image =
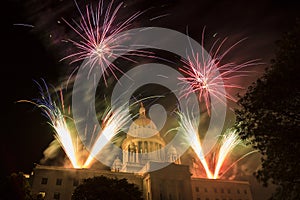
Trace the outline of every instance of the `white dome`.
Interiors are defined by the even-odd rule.
[[[133,137],[148,138],[157,134],[159,134],[159,133],[156,126],[153,122],[153,121],[146,117],[145,113],[145,109],[141,103],[141,107],[139,111],[140,114],[138,118],[135,120],[133,122],[130,126],[127,134]]]
[[[123,140],[122,146],[123,154],[123,166],[122,170],[126,172],[133,171],[138,171],[142,169],[147,162],[151,161],[160,162],[165,160],[165,152],[163,148],[165,147],[165,141],[160,135],[159,131],[158,131],[156,126],[153,121],[146,117],[146,110],[141,103],[141,106],[138,119],[133,121],[127,133],[127,138]]]

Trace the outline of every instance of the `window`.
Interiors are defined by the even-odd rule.
[[[244,194],[247,194],[247,190],[244,190]]]
[[[204,188],[204,191],[207,192],[208,192],[207,188]]]
[[[240,190],[238,189],[237,188],[237,193],[240,194]]]
[[[79,180],[77,179],[73,179],[73,186],[75,186],[75,187],[79,185]]]
[[[47,184],[48,180],[48,178],[42,178],[41,183],[42,184]]]
[[[214,192],[217,193],[217,188],[214,188]]]
[[[224,189],[222,187],[221,192],[222,193],[224,193]]]
[[[57,180],[56,178],[56,185],[62,185],[62,179],[58,178]]]
[[[206,200],[209,200],[209,198],[206,198]]]
[[[201,200],[198,196],[197,200]]]
[[[227,189],[227,193],[230,194],[231,192],[231,190],[229,189]]]
[[[53,196],[53,197],[55,200],[59,200],[60,198],[60,193],[56,192],[55,192]]]
[[[195,191],[198,192],[199,192],[199,187],[195,187]]]

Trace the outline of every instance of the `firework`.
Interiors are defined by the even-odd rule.
[[[42,110],[43,115],[47,116],[48,122],[53,128],[55,132],[55,137],[59,142],[64,151],[69,159],[71,163],[74,168],[80,168],[77,161],[76,151],[74,143],[72,137],[72,135],[68,127],[65,117],[62,112],[63,107],[62,104],[58,104],[54,101],[53,100],[50,94],[46,83],[43,81],[45,88],[45,89],[38,83],[36,82],[39,88],[41,97],[32,101],[22,100],[18,102],[27,102],[31,103],[35,105]],[[63,99],[62,94],[61,92],[61,99]]]
[[[203,151],[202,144],[198,132],[198,124],[194,117],[180,113],[178,113],[179,119],[179,125],[181,133],[185,136],[185,140],[189,143],[199,159],[205,171],[207,178],[212,179],[217,179],[224,175],[231,167],[244,158],[253,153],[258,151],[252,151],[245,154],[235,161],[228,167],[224,169],[222,174],[220,177],[220,171],[224,165],[224,161],[227,160],[234,149],[237,145],[241,144],[242,140],[239,137],[235,130],[230,129],[225,132],[221,137],[219,141],[213,151],[209,152],[209,155],[217,155],[215,161],[216,162],[208,162]]]
[[[114,136],[118,134],[127,123],[130,119],[130,115],[129,117],[127,110],[123,107],[125,106],[122,106],[115,109],[113,108],[109,109],[103,120],[103,126],[102,130],[99,134],[90,151],[90,153],[86,161],[83,166],[85,168],[89,168],[92,163],[92,162],[97,155],[104,147],[107,143],[107,141],[110,141]]]
[[[69,39],[69,41],[76,47],[78,51],[69,55],[62,59],[72,59],[71,63],[88,59],[87,64],[91,67],[90,72],[94,66],[98,65],[104,75],[104,80],[106,84],[105,75],[108,75],[109,70],[116,78],[115,71],[123,72],[115,65],[109,62],[109,58],[115,58],[120,57],[121,54],[128,51],[128,47],[123,46],[119,44],[129,36],[121,33],[129,27],[132,23],[141,13],[137,12],[122,22],[116,23],[116,17],[123,3],[118,4],[114,10],[112,9],[113,5],[113,1],[110,2],[105,11],[103,9],[103,0],[100,0],[95,10],[91,5],[86,5],[85,12],[81,11],[77,4],[76,5],[80,14],[80,20],[78,23],[73,19],[74,25],[63,19],[68,26],[79,36],[78,40]]]
[[[198,93],[198,98],[200,102],[204,100],[205,105],[208,113],[210,116],[211,97],[213,97],[218,101],[226,105],[226,100],[230,100],[236,102],[236,99],[225,90],[231,88],[242,89],[241,86],[233,83],[233,79],[240,77],[246,76],[250,71],[245,70],[245,68],[259,64],[256,60],[252,60],[239,64],[232,62],[228,63],[224,63],[223,59],[233,48],[239,44],[242,40],[238,41],[221,54],[220,51],[222,47],[227,39],[226,38],[220,42],[217,39],[214,43],[207,54],[205,54],[206,50],[204,48],[204,31],[203,29],[202,38],[201,52],[196,52],[192,49],[191,56],[187,56],[187,60],[182,60],[184,66],[178,69],[186,76],[179,79],[184,86],[182,92],[184,97],[188,97],[192,93]]]
[[[226,158],[228,158],[229,155],[235,147],[241,143],[241,140],[236,132],[236,131],[229,130],[223,135],[222,136],[220,148],[219,148],[218,152],[216,165],[214,170],[214,174],[213,178],[215,179],[219,178],[219,173],[222,166]]]
[[[190,118],[190,116],[180,113],[178,113],[180,119],[179,123],[181,132],[183,133],[186,139],[190,144],[190,145],[199,158],[202,165],[205,170],[206,176],[211,179],[212,177],[213,179],[213,175],[209,168],[208,164],[205,158],[201,144],[201,143],[198,132],[198,122],[195,120]]]

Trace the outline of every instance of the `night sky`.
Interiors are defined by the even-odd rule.
[[[67,38],[68,29],[66,24],[62,23],[61,18],[76,18],[78,14],[73,1],[61,0],[46,0],[42,1],[36,0],[10,0],[0,7],[4,10],[1,14],[2,52],[2,76],[1,80],[2,90],[2,124],[1,134],[2,138],[1,147],[1,166],[5,174],[17,171],[23,171],[30,174],[34,162],[38,163],[43,156],[43,151],[53,139],[52,131],[45,118],[40,115],[40,111],[29,104],[15,102],[21,99],[31,99],[38,96],[38,91],[32,80],[43,78],[49,83],[57,85],[62,78],[71,71],[68,62],[58,61],[70,51],[70,46],[60,41]],[[256,69],[257,73],[251,77],[240,81],[240,84],[246,87],[258,77],[260,76],[274,54],[275,41],[294,24],[300,8],[296,1],[255,1],[243,1],[175,0],[155,0],[151,1],[145,0],[125,1],[126,8],[121,9],[120,16],[139,11],[148,10],[136,20],[136,26],[158,26],[173,29],[185,33],[187,28],[190,36],[200,42],[203,27],[206,26],[206,34],[208,38],[217,33],[217,37],[223,38],[228,36],[230,41],[236,41],[243,38],[249,38],[234,53],[234,58],[251,59],[260,58],[265,64]],[[153,20],[149,19],[165,14],[168,16]],[[78,1],[80,6],[91,1]],[[25,26],[20,24],[26,24],[34,26]]]

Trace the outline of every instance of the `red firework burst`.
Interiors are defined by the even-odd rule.
[[[77,48],[77,52],[71,54],[63,58],[62,60],[71,59],[71,63],[86,60],[88,60],[87,64],[92,68],[96,65],[100,66],[101,71],[104,75],[104,80],[106,84],[105,76],[107,76],[109,70],[116,78],[115,71],[123,72],[115,65],[110,63],[109,58],[118,58],[123,52],[127,52],[129,47],[121,45],[122,41],[128,37],[126,34],[122,34],[123,31],[129,28],[132,23],[142,12],[137,12],[129,17],[125,20],[117,23],[116,20],[117,15],[123,3],[118,4],[114,10],[112,0],[104,11],[103,0],[100,0],[97,7],[95,9],[90,5],[86,5],[85,12],[81,11],[77,4],[76,5],[80,14],[80,22],[73,21],[74,26],[66,20],[63,19],[66,24],[79,36],[77,40],[67,39]]]
[[[223,53],[219,53],[227,38],[223,39],[222,41],[216,40],[213,44],[208,53],[205,53],[206,51],[203,46],[204,46],[204,30],[202,36],[202,41],[201,52],[196,52],[192,49],[191,56],[187,55],[187,60],[182,58],[183,65],[184,66],[178,69],[186,76],[178,79],[182,81],[183,88],[182,91],[183,94],[182,97],[188,97],[192,93],[197,93],[200,102],[204,100],[207,111],[210,116],[210,109],[212,97],[221,102],[222,103],[226,104],[226,100],[230,100],[236,102],[236,99],[230,94],[225,89],[232,88],[243,89],[243,87],[239,85],[234,83],[234,79],[245,76],[252,71],[245,70],[246,67],[248,67],[260,64],[257,60],[252,60],[238,64],[234,63],[235,62],[224,63],[223,60],[226,55],[243,40],[238,41],[227,49]]]

